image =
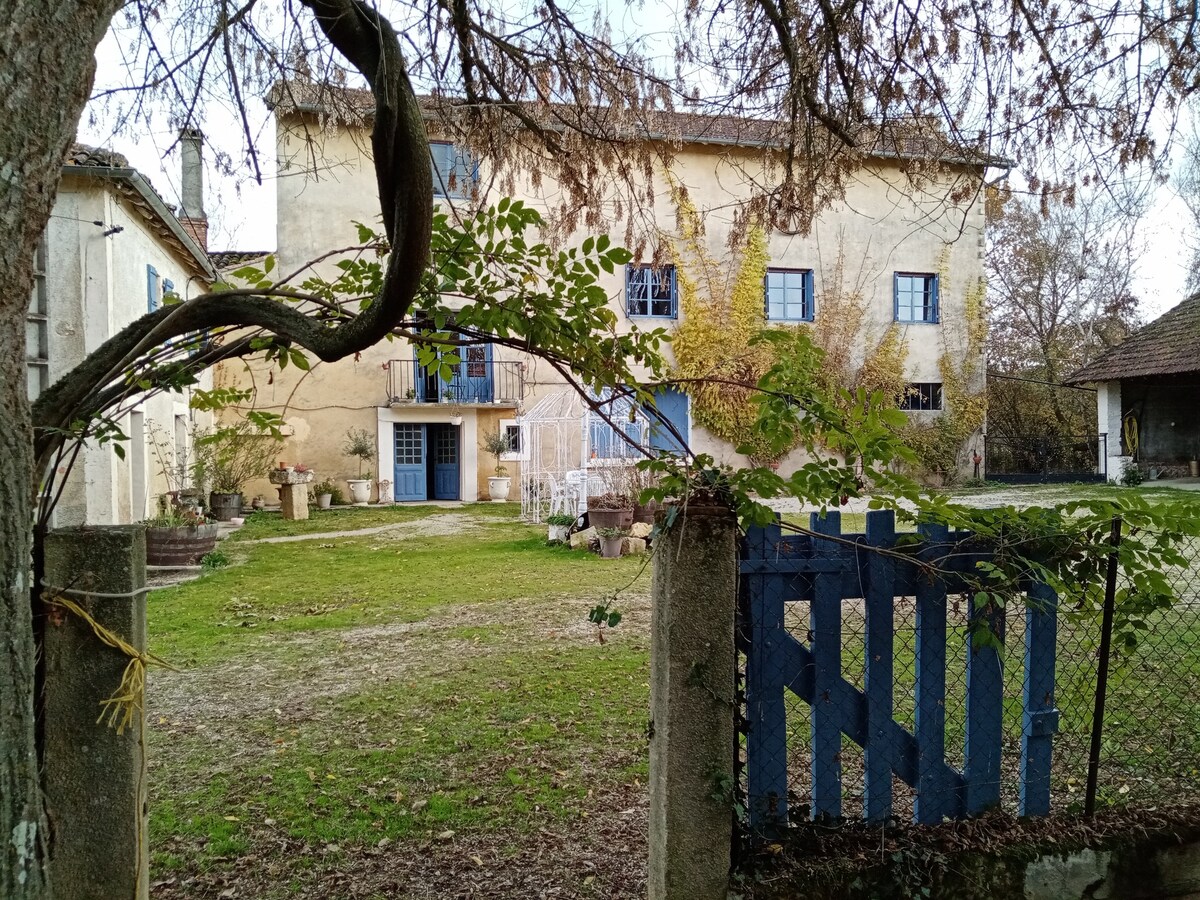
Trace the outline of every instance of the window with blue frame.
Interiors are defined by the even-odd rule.
[[[627,314],[632,317],[646,317],[677,318],[677,285],[675,267],[671,265],[657,267],[643,264],[632,264],[627,267],[626,286]]]
[[[682,455],[685,451],[689,440],[690,422],[688,394],[673,386],[664,386],[653,389],[653,406],[658,415],[647,413],[650,424],[648,447],[652,450],[673,455]]]
[[[767,321],[812,321],[814,316],[814,284],[813,271],[809,269],[790,269],[768,268],[765,280],[765,306]]]
[[[458,199],[468,198],[478,180],[478,165],[467,151],[450,143],[442,142],[431,142],[430,149],[434,196]]]
[[[938,297],[938,276],[933,274],[895,273],[894,278],[895,312],[895,321],[905,323],[935,323],[939,322]]]

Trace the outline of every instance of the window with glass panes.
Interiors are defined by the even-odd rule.
[[[896,273],[894,277],[895,309],[895,321],[906,323],[938,323],[938,280],[936,275],[928,274]]]
[[[765,302],[767,321],[812,321],[814,316],[813,287],[813,273],[811,269],[788,269],[768,268],[765,279]]]
[[[648,317],[675,318],[677,309],[677,291],[675,266],[628,265],[627,269],[626,286],[627,310],[629,316]]]
[[[434,196],[460,199],[469,197],[474,185],[478,180],[478,166],[468,152],[450,143],[440,142],[432,142],[430,149]]]
[[[908,411],[930,411],[943,409],[943,387],[941,383],[911,383],[905,386],[905,391],[900,400],[899,408]]]

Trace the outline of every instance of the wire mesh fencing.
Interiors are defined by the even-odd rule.
[[[1168,608],[1137,612],[1136,600],[1117,590],[1118,634],[1114,637],[1105,692],[1106,704],[1096,776],[1098,807],[1149,806],[1194,795],[1200,774],[1200,569],[1190,565],[1165,572],[1177,599]],[[921,713],[944,717],[944,765],[959,772],[967,771],[968,677],[972,604],[969,595],[952,593],[946,598],[944,686],[918,677],[919,659],[931,647],[919,626],[916,596],[896,596],[892,605],[892,718],[901,729],[916,735]],[[1102,609],[1074,607],[1064,598],[1058,611],[1054,689],[1057,718],[1050,772],[1050,812],[1070,814],[1083,811],[1098,687]],[[792,690],[783,692],[787,735],[787,805],[790,820],[802,821],[813,811],[814,783],[823,769],[814,760],[835,760],[840,774],[841,816],[848,819],[866,818],[872,765],[869,752],[845,734],[814,726],[813,716],[825,714],[820,695],[811,703]],[[996,613],[993,626],[1003,640],[999,798],[1002,808],[1017,812],[1021,787],[1022,737],[1028,726],[1022,697],[1028,606],[1016,604]],[[868,618],[863,598],[841,600],[841,678],[864,696],[868,694]],[[813,646],[814,626],[810,601],[785,602],[782,622],[789,635],[802,645]],[[892,773],[892,816],[902,822],[913,818],[919,790]],[[1200,538],[1188,538],[1180,549],[1186,558],[1200,562]],[[921,696],[922,685],[939,693],[936,697]],[[813,746],[814,733],[822,745]]]

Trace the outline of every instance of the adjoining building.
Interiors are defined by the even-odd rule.
[[[178,214],[121,154],[75,144],[64,161],[62,180],[48,224],[36,253],[35,278],[26,324],[28,395],[31,401],[129,323],[160,306],[166,298],[186,300],[206,292],[216,276],[205,250],[207,222],[203,209],[200,135],[189,131],[183,139],[185,214]],[[186,394],[158,394],[135,404],[117,423],[128,436],[123,459],[109,446],[86,446],[75,461],[54,514],[55,526],[138,522],[154,512],[156,496],[167,489],[159,470],[165,465],[173,467],[188,456],[193,417]]]

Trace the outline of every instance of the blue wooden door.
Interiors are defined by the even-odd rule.
[[[459,367],[455,388],[458,400],[469,403],[491,403],[494,397],[494,383],[492,359],[492,346],[488,344],[460,347],[462,362]]]
[[[398,424],[394,426],[395,455],[394,478],[394,498],[399,501],[427,500],[426,437],[426,426],[418,424]]]
[[[674,387],[659,387],[654,391],[655,407],[660,417],[668,421],[682,437],[684,442],[689,441],[689,410],[687,394]],[[652,419],[650,445],[652,449],[672,454],[683,454],[686,447],[658,420]]]
[[[432,433],[432,444],[434,467],[434,499],[443,500],[460,500],[459,485],[459,466],[458,427],[450,425],[428,426]]]

